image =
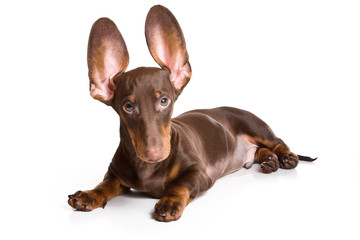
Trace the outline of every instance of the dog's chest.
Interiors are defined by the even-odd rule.
[[[156,170],[148,168],[144,167],[146,168],[138,168],[136,172],[136,177],[132,180],[131,185],[130,187],[136,190],[147,193],[148,194],[153,197],[158,198],[162,197],[165,194],[166,177],[160,169]]]

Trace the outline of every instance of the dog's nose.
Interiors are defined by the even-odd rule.
[[[145,155],[148,160],[152,162],[155,162],[163,159],[164,155],[164,151],[163,148],[159,147],[153,147],[155,148],[150,148],[145,151]]]

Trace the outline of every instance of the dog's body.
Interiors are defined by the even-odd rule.
[[[246,121],[253,120],[253,124],[260,124],[259,132],[270,139],[275,140],[276,138],[268,127],[258,118],[250,113],[238,109],[230,108],[218,108],[209,110],[197,110],[185,113],[171,121],[171,151],[166,161],[150,164],[138,158],[136,153],[131,147],[121,144],[110,166],[109,171],[119,178],[125,186],[147,193],[153,197],[160,198],[164,195],[169,184],[179,176],[192,168],[195,176],[187,185],[191,195],[195,197],[199,193],[208,190],[214,183],[219,178],[238,170],[244,166],[248,168],[253,164],[255,153],[258,147],[251,136],[255,133],[250,130],[241,128],[246,125]],[[125,134],[121,134],[122,141],[129,137],[124,130]],[[194,181],[202,181],[199,187]],[[236,126],[231,124],[236,122]]]
[[[103,181],[91,191],[79,191],[69,197],[69,204],[78,210],[89,211],[105,205],[111,198],[123,194],[131,188],[141,191],[161,200],[155,206],[154,218],[161,221],[177,220],[188,203],[194,198],[211,187],[218,178],[238,170],[243,167],[249,168],[254,163],[260,163],[263,173],[271,173],[279,168],[290,169],[296,167],[299,160],[314,161],[309,157],[298,156],[290,151],[283,141],[275,136],[271,129],[260,119],[251,113],[238,109],[226,107],[208,110],[196,110],[185,113],[171,120],[174,103],[191,78],[191,69],[181,28],[169,10],[161,6],[155,6],[149,11],[145,30],[148,46],[154,59],[163,68],[138,68],[125,73],[129,60],[125,43],[115,24],[111,20],[103,18],[94,23],[89,39],[88,60],[91,96],[114,108],[120,117],[120,133],[121,141]]]

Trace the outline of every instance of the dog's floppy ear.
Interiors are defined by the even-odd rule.
[[[171,73],[170,79],[179,95],[183,89],[191,78],[191,67],[189,62],[189,58],[183,33],[178,22],[172,13],[166,8],[160,5],[156,5],[150,9],[146,19],[145,32],[147,44],[151,54],[155,61],[163,68],[167,68]]]
[[[122,36],[114,22],[107,18],[99,18],[93,25],[90,33],[88,45],[88,53],[87,58],[90,82],[90,93],[92,97],[105,103],[108,104],[113,97],[115,88],[114,81],[115,76],[123,72],[127,68],[129,61],[129,57],[126,45]]]

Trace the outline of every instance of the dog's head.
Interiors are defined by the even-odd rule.
[[[129,55],[123,38],[116,26],[110,19],[102,18],[94,23],[90,34],[88,46],[88,63],[90,83],[90,93],[92,97],[114,108],[120,117],[122,126],[128,133],[137,156],[142,160],[148,162],[160,162],[169,156],[171,147],[170,143],[171,137],[171,117],[174,103],[191,78],[191,69],[188,59],[188,55],[184,38],[182,31],[175,17],[167,8],[158,5],[151,8],[147,16],[145,27],[145,34],[148,47],[152,56],[161,68],[148,68],[142,67],[131,71],[125,72],[129,62]]]

